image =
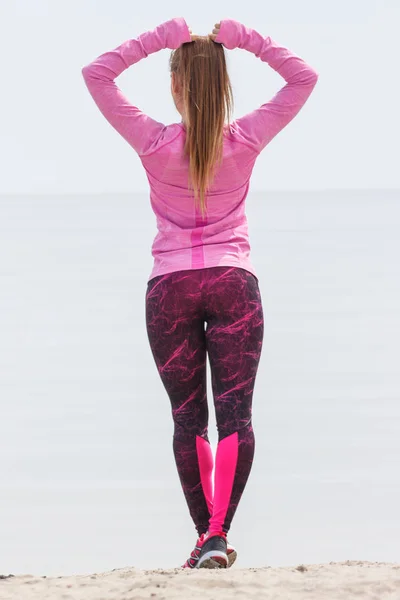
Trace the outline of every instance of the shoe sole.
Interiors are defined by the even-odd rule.
[[[233,551],[226,555],[228,556],[228,561],[227,568],[229,568],[233,565],[237,558],[237,552],[235,551]],[[214,568],[220,568],[220,566],[215,560],[214,562],[216,563]]]
[[[228,568],[232,566],[232,565],[235,561],[237,557],[237,553],[236,550],[231,552],[227,555],[228,557]]]
[[[211,551],[204,554],[198,562],[197,568],[207,568],[211,569],[222,568],[227,568],[229,563],[227,555],[221,551]]]
[[[236,550],[227,554],[228,559],[228,563],[226,568],[230,568],[236,560],[237,558],[237,554]],[[208,559],[215,563],[214,566],[207,568],[220,568],[221,566],[217,561],[213,561],[213,559]],[[197,568],[197,563],[196,565],[189,567],[192,569]],[[188,568],[183,566],[182,564],[182,568]]]

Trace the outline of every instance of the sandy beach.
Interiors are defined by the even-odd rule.
[[[26,575],[12,576],[0,580],[0,600],[134,600],[153,598],[157,600],[199,598],[206,600],[226,600],[236,597],[249,599],[322,600],[350,600],[354,598],[365,600],[398,600],[400,596],[400,564],[362,561],[346,561],[337,563],[301,565],[286,567],[271,567],[240,569],[234,567],[230,570],[182,569],[158,570],[140,570],[133,568],[116,569],[110,572],[76,576],[52,577]]]

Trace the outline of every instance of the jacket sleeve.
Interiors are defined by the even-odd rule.
[[[264,37],[254,29],[248,28],[236,21],[231,19],[221,20],[220,29],[215,41],[222,43],[228,48],[242,48],[252,53],[270,66],[285,79],[286,83],[269,101],[247,114],[235,120],[234,126],[240,134],[257,152],[261,152],[266,145],[293,119],[304,105],[316,85],[319,74],[301,58],[269,37]]]
[[[128,100],[117,85],[114,80],[130,66],[154,52],[167,48],[173,49],[177,48],[183,43],[191,41],[190,32],[184,18],[178,17],[165,22],[160,25],[153,30],[143,33],[136,38],[128,40],[116,48],[101,55],[92,62],[82,68],[82,74],[87,87],[93,99],[101,112],[108,121],[135,150],[140,155],[144,155],[157,140],[166,126],[151,118]]]

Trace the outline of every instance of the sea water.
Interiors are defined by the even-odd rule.
[[[157,229],[147,193],[135,194],[16,196],[0,196],[0,573],[62,574],[95,572],[123,567],[152,568],[181,566],[197,539],[179,482],[172,451],[172,421],[169,401],[152,358],[145,327],[145,290],[152,264],[151,245]],[[257,449],[252,471],[228,537],[238,550],[238,568],[347,560],[398,561],[400,533],[400,190],[326,190],[295,192],[249,192],[247,207],[252,259],[258,274],[265,319],[264,342],[253,399],[253,420]],[[211,443],[217,443],[208,364],[207,368]]]

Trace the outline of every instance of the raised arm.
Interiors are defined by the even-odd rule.
[[[157,140],[161,134],[165,126],[144,113],[127,99],[114,81],[128,67],[151,54],[165,48],[175,49],[185,42],[191,42],[190,31],[184,18],[178,17],[165,22],[158,26],[153,30],[143,33],[136,38],[128,40],[116,48],[101,55],[92,62],[82,68],[82,74],[88,89],[99,109],[107,120],[136,151],[140,155],[145,154]]]
[[[259,152],[296,116],[307,100],[315,86],[318,79],[318,73],[302,59],[286,48],[281,46],[270,37],[264,37],[255,30],[247,27],[232,19],[221,20],[219,32],[215,39],[216,43],[222,43],[227,49],[242,48],[252,53],[270,66],[286,80],[287,84],[279,90],[273,98],[253,111],[235,120],[235,126],[241,136]]]

